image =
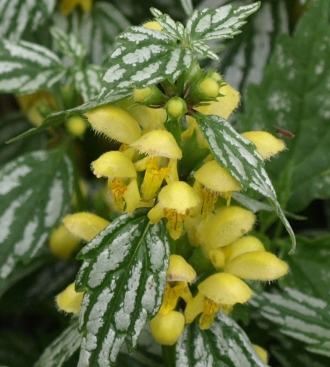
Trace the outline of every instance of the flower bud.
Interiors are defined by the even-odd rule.
[[[83,297],[84,296],[84,292],[76,292],[75,289],[75,283],[71,283],[67,288],[56,297],[56,302],[59,308],[60,309],[68,313],[79,314]]]
[[[229,273],[237,276],[243,279],[267,281],[275,280],[285,275],[288,271],[288,265],[283,261],[277,257],[273,254],[265,251],[259,252],[251,252],[245,253],[234,258],[226,264],[224,270]]]
[[[64,217],[62,221],[69,232],[78,238],[88,242],[92,240],[95,236],[110,224],[110,222],[94,214],[85,212],[81,212],[79,213],[71,214]]]
[[[241,135],[251,141],[256,147],[257,152],[265,159],[268,159],[273,156],[285,149],[285,145],[283,141],[274,137],[274,136],[264,131],[252,131],[250,132],[246,132]]]
[[[152,86],[141,89],[135,89],[133,92],[133,96],[134,102],[140,103],[144,105],[149,107],[156,106],[162,106],[165,102],[167,98],[157,87],[156,85],[152,85]]]
[[[87,124],[85,120],[82,116],[78,115],[71,115],[66,121],[66,128],[69,133],[75,137],[82,137],[84,134],[87,128]]]
[[[186,101],[179,97],[173,97],[167,102],[166,106],[166,110],[169,116],[172,118],[176,119],[184,115],[187,111],[187,106]]]
[[[68,231],[64,225],[62,225],[57,228],[53,230],[50,236],[49,241],[49,246],[52,254],[62,259],[68,259],[75,250],[79,246],[80,240],[78,239],[72,234]]]
[[[179,312],[175,311],[172,311],[166,315],[158,314],[150,321],[150,330],[156,342],[160,344],[167,345],[173,345],[178,339],[182,333],[184,328],[185,323],[185,319],[183,315]]]
[[[125,111],[115,106],[111,105],[106,105],[104,106],[97,107],[86,112],[85,113],[89,123],[91,124],[92,128],[100,132],[113,139],[122,143],[129,144],[133,142],[138,139],[141,135],[141,130],[136,120]]]
[[[204,76],[195,84],[192,87],[188,98],[193,104],[197,104],[204,101],[212,101],[216,99],[218,97],[219,93],[219,86],[218,82],[211,77],[207,76]]]
[[[189,283],[193,282],[196,277],[196,273],[192,266],[186,262],[186,261],[182,256],[174,254],[170,256],[170,262],[169,267],[167,273],[167,281],[180,281],[189,282]]]

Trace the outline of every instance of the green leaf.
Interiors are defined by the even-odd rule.
[[[221,51],[220,69],[218,65],[214,65],[220,70],[226,81],[245,96],[246,92],[246,88],[249,83],[260,83],[264,67],[273,51],[276,38],[282,33],[288,33],[288,13],[286,0],[278,0],[276,1],[262,1],[259,10],[250,17],[248,22],[244,26],[244,32],[231,39],[213,46],[213,51],[219,54]],[[235,0],[228,0],[226,2],[234,5],[238,5],[242,2]],[[242,104],[244,105],[246,99],[242,98]],[[225,52],[222,51],[225,47]],[[249,0],[248,3],[253,2]]]
[[[330,89],[329,85],[330,75],[330,45],[328,41],[330,36],[329,19],[330,2],[326,0],[314,0],[298,25],[293,38],[283,35],[279,38],[269,65],[265,69],[263,80],[260,86],[250,86],[246,100],[247,114],[240,118],[241,125],[244,130],[260,129],[275,132],[273,124],[291,131],[297,136],[293,139],[286,141],[288,149],[277,158],[269,162],[268,169],[272,178],[276,180],[286,167],[292,163],[293,168],[292,177],[292,195],[288,204],[288,209],[294,212],[301,211],[313,200],[317,198],[330,198],[330,175],[328,154],[330,143],[330,133],[329,126],[330,107],[328,99]]]
[[[0,280],[0,289],[6,286],[6,278],[14,273],[18,264],[28,264],[35,258],[39,256],[43,246],[52,229],[59,221],[66,211],[71,198],[73,185],[73,173],[72,164],[62,149],[51,151],[38,151],[20,157],[4,166],[0,171],[0,200],[2,204],[0,208],[0,222],[2,223],[0,231]]]
[[[113,50],[115,39],[117,35],[127,29],[130,25],[129,21],[124,16],[115,6],[108,2],[102,1],[94,2],[94,4],[90,12],[84,14],[81,23],[80,34],[91,56],[91,62],[97,65],[101,65],[109,56]]]
[[[329,284],[330,280],[330,274],[328,270],[330,267],[330,235],[322,236],[313,240],[302,237],[297,237],[297,249],[294,255],[290,256],[284,251],[281,257],[284,260],[289,264],[290,272],[280,280],[280,284],[285,287],[289,287],[294,288],[308,295],[322,299],[330,304]],[[288,241],[283,241],[286,246]]]
[[[166,281],[166,274],[169,256],[169,247],[166,235],[166,229],[162,222],[156,225],[151,225],[144,210],[138,210],[132,214],[120,216],[78,253],[78,258],[84,261],[76,280],[77,291],[86,291],[84,298],[80,315],[80,329],[83,335],[80,357],[78,367],[85,367],[97,364],[107,366],[114,365],[121,346],[125,340],[129,351],[135,348],[139,336],[146,322],[155,315],[161,304],[163,294]]]
[[[82,42],[78,40],[78,39],[74,34],[65,32],[61,29],[54,26],[49,29],[55,41],[57,46],[63,55],[65,55],[69,57],[77,63],[81,63],[86,53],[86,48]]]
[[[214,9],[195,10],[187,23],[186,29],[190,47],[194,51],[207,57],[218,59],[217,55],[213,53],[205,43],[206,41],[233,38],[235,35],[241,33],[240,28],[246,23],[245,19],[260,8],[260,1],[249,5],[238,7],[231,5],[227,5],[214,10]],[[206,54],[207,50],[210,54]],[[211,54],[215,55],[212,57]]]
[[[228,169],[231,174],[241,185],[244,191],[247,187],[264,196],[269,200],[275,211],[283,223],[289,234],[292,242],[292,251],[294,251],[296,244],[294,233],[281,208],[277,200],[276,194],[272,184],[264,168],[264,162],[260,155],[256,152],[255,146],[236,132],[229,122],[219,116],[211,115],[204,115],[197,113],[195,117],[202,132],[209,145],[215,160],[222,166]]]
[[[0,91],[8,93],[25,94],[34,92],[41,89],[48,89],[61,78],[65,75],[65,70],[56,54],[44,47],[39,45],[24,41],[13,42],[6,40],[0,40],[0,71],[1,75],[0,86]]]
[[[285,288],[283,294],[272,294],[264,292],[263,294],[254,296],[249,303],[258,308],[258,312],[264,317],[279,326],[281,332],[295,339],[303,342],[307,345],[306,349],[313,353],[319,354],[325,356],[330,356],[330,307],[328,303],[321,299],[309,296],[292,288]]]
[[[81,336],[78,330],[78,318],[74,318],[70,326],[68,327],[45,349],[40,357],[33,367],[61,367],[74,353],[80,346],[81,340]]]
[[[52,15],[56,4],[56,0],[34,0],[30,1],[22,0],[0,0],[0,38],[9,38],[17,41],[26,31],[34,31],[47,19]]]
[[[221,312],[216,315],[215,321],[212,324],[211,328],[207,330],[201,330],[196,322],[186,326],[184,331],[176,345],[176,362],[175,367],[193,367],[197,366],[202,367],[236,367],[240,366],[249,367],[264,367],[266,366],[257,355],[250,341],[245,333],[235,321],[230,317]]]
[[[84,101],[88,101],[92,99],[97,96],[101,88],[101,82],[104,71],[102,68],[96,65],[89,65],[83,69],[79,69],[74,72],[74,76],[75,85],[77,90],[82,96]]]
[[[19,142],[13,145],[6,145],[5,142],[19,134],[24,132],[31,127],[31,123],[29,123],[27,119],[23,114],[19,112],[8,114],[4,117],[0,119],[0,166],[6,163],[10,160],[15,158],[19,155],[38,149],[43,146],[44,136],[40,135],[27,140],[23,142]]]
[[[108,97],[113,96],[124,91],[131,91],[135,88],[144,88],[162,81],[166,79],[173,83],[183,71],[190,68],[192,61],[192,52],[188,49],[183,49],[178,47],[176,38],[162,31],[158,31],[142,27],[133,26],[123,33],[117,39],[117,48],[112,54],[109,63],[110,67],[105,74],[103,80],[103,85],[99,98],[104,99]]]
[[[184,11],[187,16],[191,16],[191,15],[193,11],[193,7],[192,0],[180,0],[181,5]]]

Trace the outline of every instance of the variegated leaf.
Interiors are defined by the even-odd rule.
[[[245,333],[235,321],[230,317],[219,311],[210,329],[206,330],[201,330],[196,322],[186,326],[184,331],[176,345],[176,362],[175,367],[219,367],[236,367],[240,366],[249,367],[267,367],[257,355],[250,341]]]
[[[81,340],[81,336],[78,330],[78,318],[75,318],[72,322],[70,326],[65,329],[49,346],[45,349],[40,357],[33,367],[60,367],[77,351],[80,346]]]
[[[44,151],[38,151],[20,157],[4,166],[0,171],[0,220],[1,224],[0,233],[0,289],[6,286],[6,279],[15,272],[16,265],[21,263],[28,264],[39,255],[42,248],[51,231],[65,213],[71,199],[73,184],[73,171],[71,162],[62,149],[48,152]]]
[[[29,1],[23,0],[0,0],[0,34],[1,38],[7,38],[17,40],[21,37],[26,30],[36,30],[38,26],[51,16],[54,10],[56,4],[56,0],[33,0]]]
[[[214,9],[195,10],[187,23],[186,29],[189,37],[192,42],[201,40],[205,41],[230,38],[241,32],[240,28],[246,23],[245,19],[250,15],[257,11],[260,6],[260,2],[256,2],[249,5],[238,7],[231,5],[227,5],[214,10]]]
[[[96,65],[89,65],[84,68],[76,71],[75,70],[74,75],[75,85],[77,90],[82,96],[84,101],[88,101],[92,99],[98,95],[101,89],[101,82],[104,71],[102,68]]]
[[[193,11],[193,7],[192,0],[180,0],[181,4],[182,7],[184,11],[187,16],[191,16],[191,15]]]
[[[61,52],[65,55],[69,57],[77,63],[81,63],[81,62],[84,57],[86,53],[86,49],[84,45],[74,34],[70,33],[69,34],[65,32],[61,29],[54,26],[49,29],[55,41],[57,46]]]
[[[12,42],[3,39],[0,43],[0,72],[1,76],[0,85],[0,91],[9,93],[26,94],[34,92],[41,89],[48,89],[61,78],[65,74],[65,70],[56,54],[44,47],[39,45],[24,41]]]
[[[150,9],[151,13],[155,16],[155,21],[156,21],[162,26],[164,31],[174,39],[183,40],[185,36],[185,30],[183,24],[175,21],[167,14],[162,13],[162,12],[155,8]]]
[[[256,307],[262,316],[279,326],[281,332],[295,339],[307,344],[306,349],[313,353],[319,354],[325,356],[330,357],[330,306],[324,300],[307,295],[292,288],[285,288],[283,294],[275,294],[265,293],[257,295],[250,300],[251,304]]]
[[[133,90],[133,88],[143,88],[160,82],[166,79],[173,83],[183,71],[188,69],[191,65],[192,61],[192,54],[190,50],[178,47],[176,39],[162,31],[158,31],[141,27],[133,26],[119,36],[117,40],[118,46],[111,56],[110,63],[110,67],[107,71],[103,79],[103,88],[99,98],[104,99],[121,91]]]
[[[78,367],[85,367],[96,365],[102,367],[113,366],[122,345],[125,340],[130,351],[136,347],[138,338],[145,324],[157,311],[160,306],[165,285],[169,254],[169,247],[166,235],[166,230],[162,222],[156,225],[151,225],[144,210],[138,210],[132,214],[120,216],[78,253],[78,258],[84,261],[76,279],[76,286],[79,291],[85,291],[80,317],[80,329],[83,336]]]
[[[219,116],[213,115],[203,115],[198,113],[194,116],[203,134],[209,145],[215,160],[222,166],[228,169],[231,174],[241,185],[244,190],[248,188],[268,198],[274,209],[286,228],[292,240],[292,249],[294,250],[296,243],[295,235],[280,206],[277,199],[276,193],[270,180],[264,168],[264,162],[252,143],[236,132],[229,122]]]

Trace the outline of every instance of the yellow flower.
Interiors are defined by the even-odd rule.
[[[173,345],[178,339],[182,333],[184,328],[185,323],[185,319],[183,315],[179,312],[175,311],[172,311],[165,315],[161,314],[157,314],[150,322],[150,330],[156,342],[160,344],[167,345]]]
[[[205,252],[207,255],[209,250],[227,246],[241,237],[246,233],[252,229],[255,221],[255,217],[253,213],[247,210],[237,206],[226,206],[220,208],[205,221],[200,224],[198,235],[201,246],[202,245]]]
[[[194,177],[196,181],[194,187],[201,196],[202,200],[202,214],[204,218],[208,217],[208,216],[212,211],[219,195],[227,200],[227,205],[231,204],[230,203],[231,197],[233,191],[238,191],[242,189],[241,185],[230,175],[226,169],[220,166],[217,162],[213,160],[206,163],[200,168],[195,172]]]
[[[181,181],[174,181],[163,187],[158,196],[158,203],[149,211],[148,216],[152,223],[158,223],[161,218],[166,217],[168,221],[166,226],[170,234],[173,239],[178,239],[182,233],[183,227],[183,221],[190,215],[194,215],[194,209],[199,205],[198,197],[193,188],[186,183]]]
[[[107,105],[103,106],[99,106],[84,113],[87,118],[89,123],[91,124],[92,128],[121,143],[129,144],[133,142],[138,139],[141,135],[141,130],[136,120],[129,114],[125,111],[115,106],[111,105]]]
[[[230,311],[231,307],[237,303],[245,303],[252,297],[252,290],[240,279],[232,274],[224,273],[218,273],[213,275],[212,275],[198,285],[198,292],[196,296],[189,301],[186,306],[185,313],[186,323],[191,323],[201,312],[202,314],[199,320],[200,329],[208,329],[212,324],[215,315],[219,310]]]
[[[265,251],[264,245],[262,243],[259,239],[253,236],[244,236],[231,244],[227,246],[222,248],[226,261],[227,262],[231,261],[234,258],[244,253],[250,252],[261,251]]]
[[[75,283],[71,283],[67,288],[56,297],[56,302],[59,308],[60,309],[68,313],[79,314],[83,297],[84,296],[84,292],[76,292],[75,289]]]
[[[186,301],[184,302],[188,302],[192,297],[188,284],[189,283],[193,282],[196,277],[196,273],[194,269],[186,261],[182,256],[178,255],[171,255],[169,267],[167,273],[167,279],[166,288],[164,293],[162,305],[159,311],[160,314],[166,314],[170,312],[176,308],[177,302],[180,297]]]
[[[260,358],[263,362],[267,364],[268,362],[268,354],[266,350],[258,345],[254,344],[252,344],[253,347]]]
[[[172,134],[167,131],[161,130],[155,130],[146,133],[138,140],[131,144],[131,146],[141,153],[147,154],[148,156],[136,162],[135,167],[137,171],[146,171],[141,187],[141,194],[144,201],[149,201],[156,197],[158,191],[161,186],[164,179],[165,179],[167,183],[178,180],[177,165],[177,160],[182,158],[182,153]]]
[[[62,225],[57,228],[53,230],[50,236],[49,241],[49,246],[52,254],[60,258],[64,259],[68,259],[78,246],[80,242],[80,240],[68,231],[64,225]]]
[[[251,141],[256,147],[257,152],[265,159],[268,159],[273,156],[285,149],[285,145],[283,141],[274,137],[274,136],[264,131],[252,131],[250,132],[246,132],[241,135]]]
[[[87,128],[87,124],[85,120],[82,116],[78,115],[71,115],[66,121],[66,127],[67,131],[75,137],[82,137],[84,134]]]
[[[64,217],[62,221],[64,225],[71,234],[80,239],[88,242],[92,240],[95,236],[110,224],[110,222],[92,213],[84,212],[79,212],[81,213],[70,214]]]
[[[265,251],[257,251],[253,252],[247,252],[233,258],[233,259],[226,263],[224,270],[229,273],[233,274],[243,279],[251,280],[270,281],[275,280],[285,275],[288,271],[288,265],[283,261],[273,254]]]
[[[100,156],[96,161],[92,162],[91,166],[94,173],[98,178],[103,177],[108,177],[108,185],[114,197],[115,205],[119,211],[123,211],[130,212],[134,211],[141,199],[137,183],[137,174],[134,166],[130,159],[124,154],[118,151],[110,151]]]
[[[149,29],[156,30],[161,30],[164,28],[156,21],[151,21],[144,23],[142,26]]]
[[[92,4],[92,0],[62,0],[60,4],[60,9],[61,13],[65,16],[67,16],[73,11],[76,6],[80,5],[83,11],[84,12],[88,12],[91,10]]]

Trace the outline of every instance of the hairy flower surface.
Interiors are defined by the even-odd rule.
[[[283,141],[274,137],[274,136],[264,131],[252,131],[248,132],[242,133],[242,136],[251,141],[255,145],[258,152],[264,159],[268,159],[273,156],[285,149],[285,145]]]
[[[77,248],[79,246],[80,240],[69,231],[64,225],[60,225],[59,227],[53,230],[50,236],[49,241],[49,247],[52,253],[56,256],[63,259],[68,259],[71,255]]]
[[[75,283],[71,283],[67,288],[56,297],[56,302],[59,308],[60,309],[68,313],[79,314],[83,297],[84,296],[84,292],[76,292],[75,289]]]
[[[182,333],[185,325],[185,320],[184,315],[177,311],[172,311],[164,315],[162,314],[157,314],[150,322],[150,330],[156,342],[160,344],[167,345],[173,345],[178,339]]]

